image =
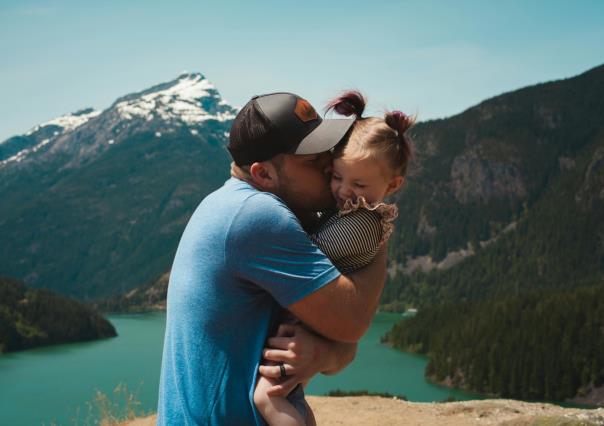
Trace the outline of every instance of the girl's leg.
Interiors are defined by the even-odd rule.
[[[307,401],[306,402],[305,400],[307,417],[306,422],[306,426],[317,426],[313,411]]]
[[[259,376],[254,393],[254,402],[257,408],[264,419],[270,426],[306,426],[305,420],[292,404],[284,397],[275,397],[267,395],[267,390],[274,385],[278,383],[278,380],[267,378],[263,376]]]

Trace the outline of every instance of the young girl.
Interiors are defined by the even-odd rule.
[[[383,118],[372,117],[362,118],[366,101],[359,92],[347,92],[329,103],[327,109],[347,116],[356,115],[356,120],[348,136],[334,150],[333,169],[330,188],[337,205],[337,210],[322,213],[321,225],[311,238],[341,272],[346,274],[368,265],[376,255],[380,247],[386,243],[393,230],[393,221],[398,213],[396,205],[383,203],[384,198],[399,189],[404,182],[408,163],[412,155],[410,139],[404,134],[413,123],[413,119],[399,111],[387,112]],[[260,413],[269,425],[314,425],[315,421],[309,406],[304,399],[303,384],[298,385],[287,397],[269,397],[266,391],[275,384],[273,379],[260,376],[254,394],[254,401]]]

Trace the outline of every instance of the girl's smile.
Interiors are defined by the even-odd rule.
[[[331,190],[339,208],[342,208],[347,199],[351,199],[355,202],[358,197],[363,197],[369,204],[380,202],[387,196],[400,187],[403,181],[402,176],[398,175],[393,176],[386,162],[375,158],[355,159],[347,158],[344,156],[333,160],[333,169],[331,181]]]

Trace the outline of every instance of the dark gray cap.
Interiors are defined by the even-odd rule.
[[[268,160],[278,154],[284,153],[295,154],[312,154],[324,152],[332,148],[343,139],[353,123],[355,119],[322,119],[308,101],[292,93],[274,93],[254,97],[244,106],[235,119],[230,134],[230,141],[228,149],[237,165],[248,165],[255,162]]]

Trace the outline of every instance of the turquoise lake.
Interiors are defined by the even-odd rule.
[[[90,407],[98,390],[111,397],[116,386],[123,384],[136,394],[144,412],[154,412],[156,407],[165,319],[165,312],[135,315],[114,315],[108,317],[117,329],[119,337],[92,342],[63,345],[9,354],[0,356],[0,425],[86,425],[95,423],[97,415]],[[335,376],[316,376],[307,387],[307,394],[322,395],[331,390],[366,390],[406,396],[409,400],[425,402],[440,401],[450,397],[462,400],[480,398],[478,396],[433,385],[424,379],[424,370],[428,360],[424,357],[400,352],[379,343],[380,337],[402,318],[400,314],[379,313],[375,318],[370,329],[360,342],[356,359],[346,370]]]

